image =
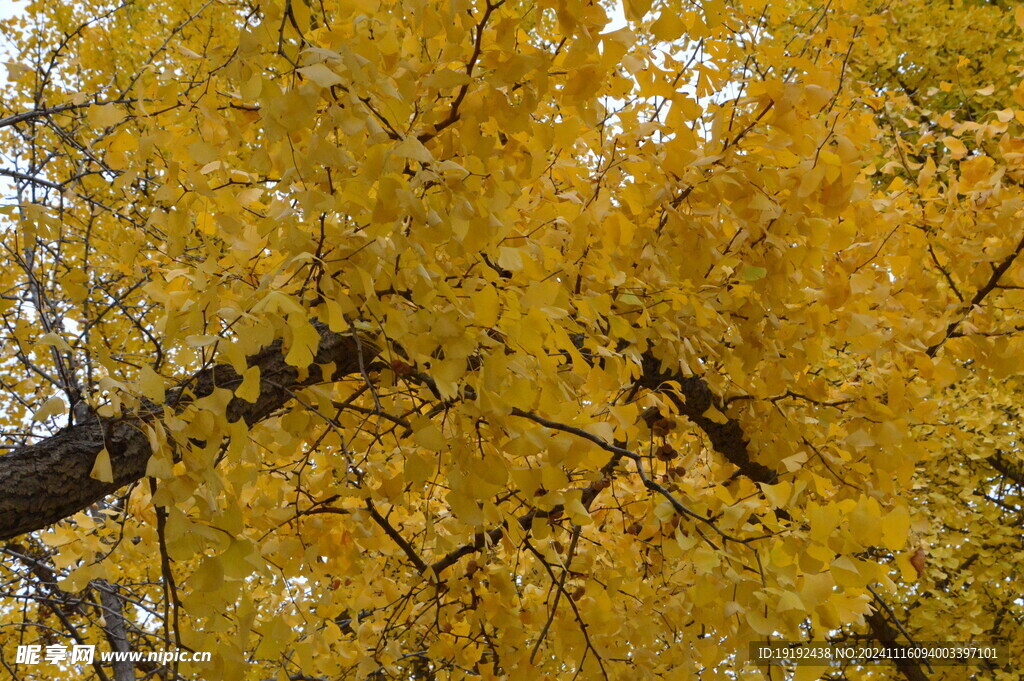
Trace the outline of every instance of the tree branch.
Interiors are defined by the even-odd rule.
[[[660,361],[648,352],[643,355],[643,374],[639,380],[641,387],[656,391],[666,381],[676,382],[680,388],[679,392],[672,390],[664,391],[680,414],[684,415],[706,434],[714,450],[739,469],[739,473],[756,482],[771,484],[777,482],[778,473],[769,467],[751,460],[747,445],[747,438],[740,423],[735,419],[727,417],[726,423],[719,423],[703,415],[712,407],[723,409],[722,401],[714,394],[704,379],[699,376],[684,377],[678,372],[660,370]]]
[[[139,424],[158,420],[163,411],[161,407],[137,415],[131,419],[95,419],[69,427],[40,442],[14,450],[0,457],[0,541],[43,528],[86,508],[109,494],[143,477],[152,452],[148,437]],[[234,397],[226,408],[228,421],[243,419],[249,426],[265,419],[291,399],[290,390],[355,373],[360,369],[355,336],[333,333],[322,322],[313,321],[321,337],[317,354],[306,376],[302,377],[296,368],[285,363],[283,345],[280,339],[247,360],[250,366],[259,366],[261,379],[260,394],[254,404]],[[217,365],[196,373],[187,384],[188,388],[169,400],[167,406],[177,413],[194,400],[210,395],[217,389],[234,389],[242,380],[230,365]],[[109,451],[114,482],[101,482],[90,477],[95,458],[105,448]],[[323,376],[319,365],[333,364],[335,368],[334,376]]]
[[[907,647],[896,642],[899,635],[897,629],[890,625],[882,609],[878,608],[865,618],[873,637],[881,643],[887,646],[901,649]],[[909,681],[929,681],[918,660],[909,658],[899,657],[893,660],[900,673]]]
[[[131,649],[127,636],[121,600],[114,587],[105,579],[93,580],[91,585],[98,591],[102,612],[103,629],[112,651],[120,653],[129,653]],[[114,681],[135,681],[135,674],[133,661],[126,659],[112,661]]]

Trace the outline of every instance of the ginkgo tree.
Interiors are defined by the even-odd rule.
[[[1024,12],[1003,2],[707,0],[536,0],[91,0],[72,3],[33,2],[2,26],[10,58],[0,111],[5,198],[0,226],[0,425],[0,664],[12,679],[691,679],[1012,680],[1023,652],[1024,460],[1018,447],[1024,344]],[[905,650],[919,642],[1000,642],[1002,659],[943,667],[916,658],[789,669],[750,661],[750,642],[859,641]],[[22,646],[89,646],[140,656],[138,661],[25,661],[16,654]],[[149,651],[188,653],[153,662]]]

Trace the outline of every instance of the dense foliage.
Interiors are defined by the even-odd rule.
[[[0,102],[5,195],[0,233],[0,426],[0,665],[16,679],[687,679],[1018,680],[1015,664],[933,668],[918,661],[785,671],[747,662],[751,640],[1005,641],[1013,658],[1023,659],[1024,461],[1018,446],[1024,323],[1024,13],[1001,1],[628,0],[622,8],[594,0],[88,0],[35,3],[2,26],[12,54]],[[16,664],[18,645],[92,643],[104,650],[209,650],[211,662],[125,665]]]

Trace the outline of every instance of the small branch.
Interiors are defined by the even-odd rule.
[[[391,525],[387,519],[378,512],[372,501],[368,499],[366,509],[374,520],[395,543],[403,550],[420,573],[425,574],[429,578],[428,572],[430,568],[416,552],[410,543]]]
[[[980,305],[987,295],[997,288],[1000,278],[1007,272],[1024,249],[1024,237],[1023,235],[1015,248],[998,266],[994,267],[989,279],[977,290],[970,303],[966,305],[962,315],[959,319],[950,322],[942,339],[928,348],[927,353],[929,357],[934,357],[945,342],[955,334],[962,323],[967,319],[974,307]]]
[[[488,0],[484,14],[476,28],[474,40],[474,48],[466,67],[465,72],[467,77],[471,78],[476,64],[482,52],[483,34],[493,12],[504,4],[504,0],[494,3]],[[460,119],[459,109],[468,91],[471,81],[460,87],[445,119],[434,125],[433,131],[421,134],[416,138],[422,143],[426,142]]]
[[[514,408],[511,413],[534,421],[539,424],[552,429],[569,433],[588,440],[605,450],[629,459],[634,462],[639,476],[645,487],[649,490],[657,493],[669,501],[673,508],[678,514],[689,517],[707,525],[725,540],[745,544],[762,537],[743,539],[730,535],[719,528],[714,522],[686,507],[665,488],[647,476],[643,468],[641,455],[631,451],[606,442],[602,438],[576,427],[570,426],[549,420],[529,412]]]

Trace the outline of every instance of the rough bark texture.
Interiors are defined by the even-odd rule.
[[[103,628],[112,651],[116,653],[130,653],[131,651],[127,635],[121,600],[114,588],[107,580],[94,580],[93,585],[99,593],[100,602],[102,607],[104,624]],[[115,660],[112,665],[114,681],[135,681],[136,677],[133,662],[129,660]]]
[[[714,450],[739,469],[739,473],[756,482],[774,484],[779,474],[771,468],[751,460],[747,445],[748,440],[739,421],[727,417],[726,423],[719,423],[703,415],[713,406],[724,411],[721,401],[712,391],[705,380],[699,376],[686,377],[677,371],[662,371],[660,361],[649,352],[643,359],[644,372],[641,378],[641,384],[648,389],[656,389],[662,382],[671,381],[678,383],[683,399],[675,391],[667,391],[667,395],[679,411],[706,434]]]
[[[865,618],[873,637],[884,645],[901,649],[907,647],[897,643],[899,633],[896,628],[890,625],[882,611],[877,610]],[[915,659],[898,658],[893,660],[897,668],[908,681],[930,681],[919,661]]]
[[[140,427],[141,422],[156,419],[162,412],[162,408],[137,415],[129,419],[96,419],[69,427],[49,438],[0,456],[0,541],[42,528],[84,509],[106,496],[143,477],[151,452],[149,439]],[[248,359],[249,366],[259,366],[261,371],[260,395],[254,404],[234,397],[226,408],[229,421],[241,418],[251,425],[264,419],[291,400],[291,389],[358,372],[360,347],[364,352],[364,363],[371,362],[373,350],[351,336],[332,332],[321,322],[313,322],[322,337],[314,363],[303,377],[296,368],[285,363],[283,343],[279,340]],[[217,365],[197,373],[183,388],[171,391],[167,405],[178,412],[191,401],[212,394],[216,388],[235,389],[242,380],[230,365]],[[105,445],[109,453],[114,480],[108,484],[89,477],[95,458]],[[333,376],[324,377],[319,365],[334,364]]]

